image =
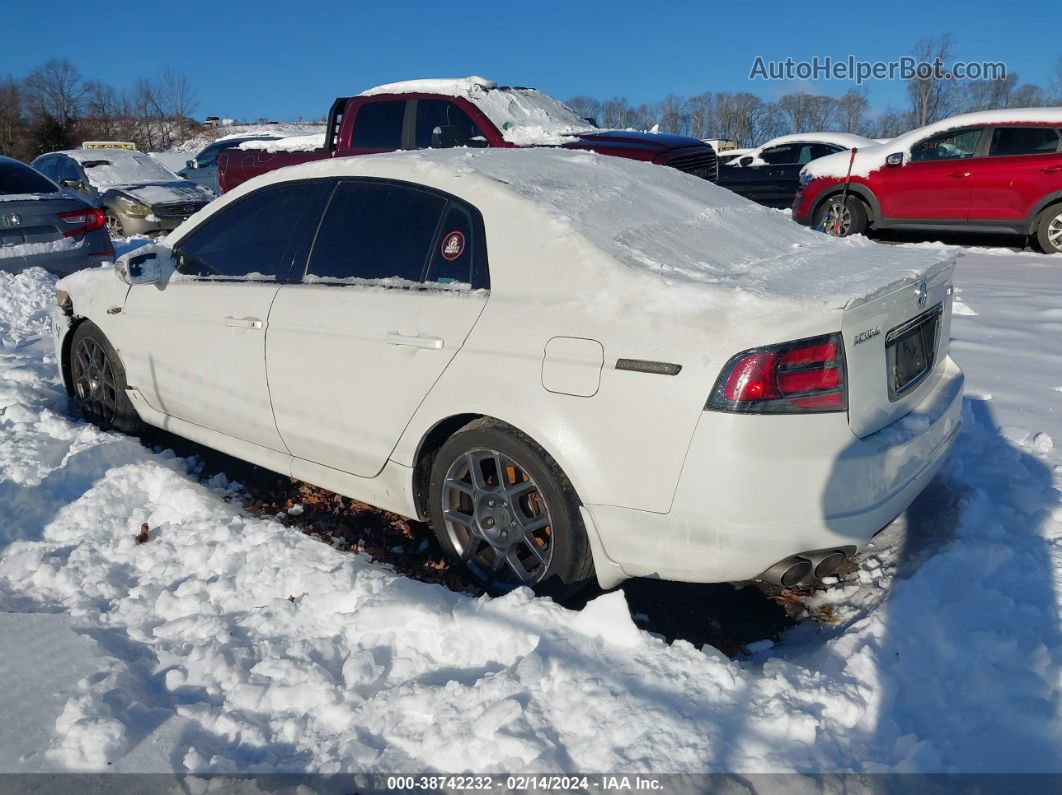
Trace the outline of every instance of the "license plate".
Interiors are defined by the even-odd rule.
[[[939,334],[942,305],[938,306],[893,329],[886,335],[886,351],[887,373],[890,401],[898,400],[917,386],[931,370],[934,363]]]

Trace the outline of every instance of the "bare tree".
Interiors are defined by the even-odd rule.
[[[689,119],[685,112],[685,103],[681,98],[673,94],[669,94],[659,104],[658,116],[661,129],[674,134],[687,134],[689,129]]]
[[[882,138],[892,138],[911,130],[914,125],[912,113],[898,110],[890,106],[885,112],[877,117],[871,125],[871,137]]]
[[[614,97],[603,102],[601,120],[604,126],[610,128],[620,128],[626,126],[628,106],[628,102],[626,98],[622,97]]]
[[[788,121],[789,130],[794,133],[829,130],[832,125],[837,114],[837,100],[831,97],[815,95],[808,93],[794,93],[785,95],[779,99],[778,105]]]
[[[716,133],[715,106],[713,95],[709,93],[704,93],[688,98],[685,102],[684,112],[689,121],[690,133],[693,137],[701,139],[719,137]]]
[[[69,60],[52,59],[33,69],[25,79],[24,83],[26,99],[31,112],[39,119],[49,116],[56,120],[65,128],[71,128],[79,116],[85,94],[85,87],[79,71]]]
[[[22,154],[21,148],[25,129],[25,121],[22,109],[22,97],[18,84],[13,77],[9,76],[0,80],[0,154],[10,156],[17,156]]]
[[[1042,107],[1049,105],[1050,101],[1047,93],[1039,85],[1026,83],[1020,85],[1014,89],[1009,98],[1009,107],[1020,108]]]
[[[1017,82],[1018,77],[1016,73],[1012,73],[1002,78],[979,80],[969,80],[964,83],[961,90],[961,109],[965,112],[970,112],[990,109],[1007,108],[1011,103],[1011,97]]]
[[[947,116],[952,109],[953,91],[952,81],[942,74],[933,73],[917,76],[908,81],[907,87],[914,123],[919,127],[924,126]],[[916,44],[912,53],[919,65],[928,65],[941,72],[946,71],[947,63],[951,60],[953,42],[951,34],[943,34],[938,37],[923,39]]]
[[[848,132],[854,134],[863,134],[866,130],[866,116],[871,106],[864,90],[851,89],[837,100],[837,124],[843,132]]]
[[[163,71],[157,90],[159,101],[163,115],[167,116],[173,123],[176,129],[176,137],[180,140],[184,140],[187,136],[187,131],[193,122],[191,116],[198,104],[196,94],[187,77],[167,66]]]
[[[597,122],[601,119],[603,106],[601,102],[595,98],[581,95],[571,97],[566,104],[581,117],[592,119]]]
[[[1062,105],[1062,54],[1056,60],[1055,66],[1050,85],[1051,101],[1057,105]]]

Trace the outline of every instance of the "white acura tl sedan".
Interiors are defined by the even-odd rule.
[[[77,273],[61,282],[53,333],[65,384],[90,420],[128,432],[147,422],[265,467],[403,515],[430,521],[445,551],[494,591],[525,585],[559,596],[594,577],[606,588],[634,575],[705,583],[760,578],[789,585],[829,573],[905,509],[935,474],[959,429],[963,375],[948,355],[953,259],[945,252],[827,238],[699,178],[650,164],[561,150],[448,150],[336,159],[270,172],[231,192],[179,227],[164,242],[124,256],[113,269]]]

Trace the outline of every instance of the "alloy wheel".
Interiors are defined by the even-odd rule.
[[[106,352],[98,341],[87,336],[80,339],[73,358],[73,378],[76,392],[83,408],[91,420],[102,424],[109,424],[113,422],[117,413],[118,397],[112,366]]]
[[[834,200],[828,205],[825,217],[824,231],[831,236],[843,237],[847,236],[851,228],[852,220],[851,212],[847,205],[838,200]]]
[[[1047,234],[1048,244],[1057,251],[1062,251],[1062,212],[1052,218],[1048,225]]]
[[[519,586],[532,586],[542,580],[551,563],[554,550],[553,526],[548,505],[541,489],[525,468],[508,455],[493,449],[477,448],[466,452],[449,466],[442,488],[443,516],[446,532],[454,549],[473,574],[489,586],[501,590],[510,590]]]
[[[124,229],[120,218],[116,215],[108,211],[105,215],[106,223],[109,234],[113,237],[124,237]]]

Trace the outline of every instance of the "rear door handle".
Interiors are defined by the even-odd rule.
[[[263,328],[263,320],[253,317],[241,317],[227,316],[225,319],[225,325],[232,328],[253,329],[257,330]]]
[[[1043,173],[1051,174],[1058,173],[1062,170],[1062,166],[1048,166],[1039,170]]]
[[[405,335],[395,331],[385,334],[385,341],[391,345],[413,347],[434,350],[442,350],[444,346],[444,339],[431,335]]]
[[[971,172],[949,172],[947,176],[954,178],[963,178],[971,176]]]

